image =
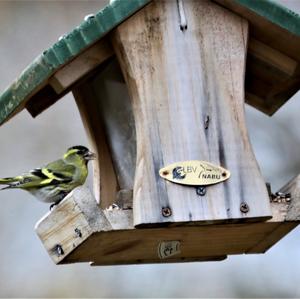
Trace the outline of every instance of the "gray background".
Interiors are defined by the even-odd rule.
[[[300,297],[300,253],[299,228],[296,229],[264,255],[232,256],[222,262],[180,264],[98,267],[91,268],[88,264],[80,264],[56,266],[51,261],[33,229],[35,224],[48,210],[48,206],[35,200],[30,194],[17,190],[0,192],[0,297],[204,297]],[[62,35],[71,30],[82,21],[85,15],[98,11],[107,1],[42,1],[38,2],[24,1],[0,1],[0,90],[4,89],[34,58],[51,45]],[[78,112],[72,96],[68,95],[34,120],[25,110],[0,128],[0,177],[15,175],[61,156],[67,147],[77,144],[88,144]],[[300,106],[299,95],[295,95],[274,117],[270,118],[250,107],[246,107],[247,120],[252,144],[260,166],[266,180],[271,182],[276,190],[300,172],[300,134],[298,123],[298,113]],[[279,1],[296,11],[300,11],[300,1],[296,0]]]

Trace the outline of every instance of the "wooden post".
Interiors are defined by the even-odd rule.
[[[112,34],[113,46],[121,66],[131,96],[136,127],[137,149],[137,161],[134,186],[134,225],[152,225],[168,222],[187,222],[194,221],[209,222],[241,219],[246,220],[264,220],[271,217],[270,205],[267,191],[249,142],[244,114],[244,79],[248,29],[247,21],[209,1],[188,0],[179,7],[177,1],[154,1],[122,24]],[[174,184],[166,181],[159,176],[159,169],[172,163],[188,160],[204,160],[226,168],[231,171],[231,178],[225,182],[208,187],[206,195],[202,197],[196,194],[195,188]],[[250,209],[245,214],[241,210],[241,203],[246,203]],[[170,208],[169,217],[164,217],[161,210],[166,207]],[[184,19],[187,23],[187,28],[180,24]]]
[[[97,155],[97,159],[93,162],[94,178],[94,191],[96,199],[102,208],[106,208],[115,202],[118,186],[117,178],[115,173],[109,148],[106,141],[105,131],[103,127],[102,118],[99,108],[99,103],[88,83],[84,82],[72,91],[74,96],[83,122],[91,144],[92,148]]]

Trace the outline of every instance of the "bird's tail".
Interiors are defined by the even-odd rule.
[[[0,189],[1,190],[12,188],[13,188],[16,183],[19,182],[19,178],[15,177],[11,177],[7,178],[0,178],[0,185],[8,185]]]

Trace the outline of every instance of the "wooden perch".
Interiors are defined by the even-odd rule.
[[[267,222],[205,225],[195,225],[191,223],[186,225],[176,226],[171,225],[158,228],[133,228],[133,214],[131,209],[124,210],[116,208],[102,210],[86,187],[78,187],[53,210],[45,215],[36,225],[36,231],[53,261],[58,264],[81,262],[90,262],[94,265],[104,265],[150,263],[154,263],[221,260],[232,254],[242,254],[263,253],[277,242],[299,224],[300,218],[300,175],[283,188],[280,192],[288,192],[292,194],[291,202],[272,202],[271,207],[273,218]]]

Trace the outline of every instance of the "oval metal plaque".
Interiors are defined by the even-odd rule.
[[[189,185],[199,186],[204,185],[210,185],[219,183],[226,180],[230,177],[230,172],[224,168],[205,161],[193,160],[187,161],[179,162],[172,164],[160,169],[159,173],[161,177],[172,182],[180,184]]]

